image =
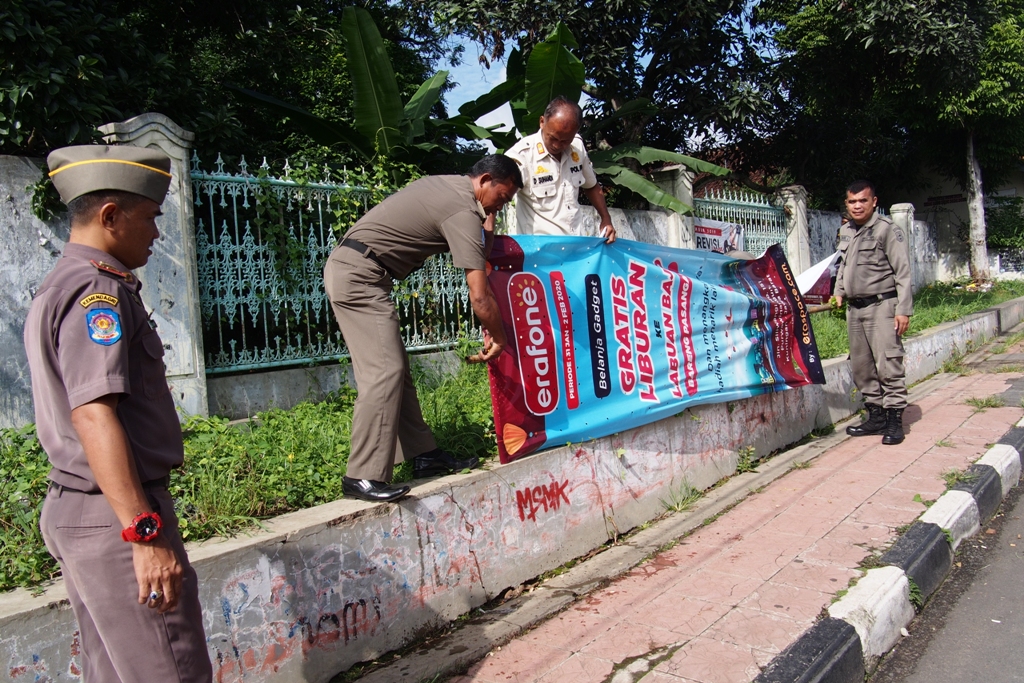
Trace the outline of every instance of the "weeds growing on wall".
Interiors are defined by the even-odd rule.
[[[967,281],[948,283],[936,283],[918,291],[914,298],[914,315],[910,318],[909,336],[940,324],[952,321],[1016,297],[1024,296],[1024,280],[996,281],[988,292],[972,291],[966,288]],[[829,311],[813,314],[811,318],[819,353],[823,359],[844,356],[849,351],[846,323],[846,311]]]

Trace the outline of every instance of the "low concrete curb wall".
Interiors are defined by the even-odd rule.
[[[1024,419],[968,469],[968,478],[941,496],[880,559],[886,566],[869,570],[847,594],[828,608],[830,618],[818,623],[774,659],[756,679],[755,683],[788,683],[825,680],[835,683],[860,683],[886,652],[894,646],[915,614],[910,587],[912,582],[917,588],[922,601],[932,594],[951,569],[955,550],[961,541],[980,531],[980,523],[990,519],[1007,493],[1019,482],[1022,466],[1020,450],[1024,443]],[[855,629],[858,643],[850,644],[849,629],[833,623],[837,620]],[[860,660],[853,664],[852,656],[838,657],[837,652],[859,652]]]
[[[554,449],[489,471],[434,480],[415,487],[413,495],[396,504],[379,506],[346,499],[269,520],[263,530],[250,536],[207,541],[189,549],[198,574],[208,642],[218,681],[324,681],[355,664],[411,642],[423,632],[446,623],[512,587],[579,556],[664,512],[666,500],[685,483],[703,490],[735,472],[739,450],[751,445],[759,457],[799,440],[812,431],[847,417],[860,407],[846,360],[834,359],[825,363],[827,384],[690,409],[670,419],[591,442]],[[37,681],[77,676],[79,658],[74,619],[60,581],[37,598],[22,590],[0,597],[0,658],[7,661],[10,681],[32,670]],[[908,379],[914,382],[934,372],[955,351],[998,332],[1000,316],[989,310],[906,341]],[[1014,324],[1022,311],[1008,312],[1003,324]]]

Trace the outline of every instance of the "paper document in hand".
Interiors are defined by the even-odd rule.
[[[835,272],[835,266],[839,253],[838,251],[814,265],[796,277],[796,283],[805,302],[812,305],[827,303],[831,296],[831,282]]]

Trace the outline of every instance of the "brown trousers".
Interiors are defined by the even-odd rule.
[[[393,282],[383,267],[352,249],[340,246],[332,254],[325,267],[324,282],[332,308],[350,352],[358,393],[354,408],[349,460],[346,475],[351,478],[391,482],[394,464],[435,449],[436,443],[430,430],[424,421],[409,366],[409,361],[400,332],[398,313],[394,303],[389,297]]]
[[[47,548],[60,564],[66,589],[79,625],[83,679],[86,683],[209,683],[212,679],[212,667],[205,639],[196,573],[189,563],[180,537],[172,500],[166,489],[146,489],[147,497],[164,522],[162,532],[171,543],[185,570],[182,597],[174,610],[163,614],[138,602],[138,585],[134,569],[132,545],[121,539],[121,524],[104,496],[51,487],[44,502],[40,524]]]
[[[896,335],[894,328],[895,309],[898,301],[893,298],[858,309],[847,306],[847,317],[851,367],[854,381],[865,402],[886,408],[903,409],[907,404],[907,393],[904,366],[904,349],[901,338]]]

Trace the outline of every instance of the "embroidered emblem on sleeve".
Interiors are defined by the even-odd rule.
[[[122,328],[119,314],[112,309],[103,308],[87,311],[86,321],[90,339],[98,344],[107,346],[112,345],[119,341],[122,335]]]
[[[119,301],[117,297],[104,293],[94,293],[87,296],[80,301],[80,305],[86,308],[92,304],[100,302],[108,304],[111,306],[116,306]]]
[[[578,163],[580,161],[580,157],[576,151],[572,151],[572,152],[571,156],[574,163]]]

